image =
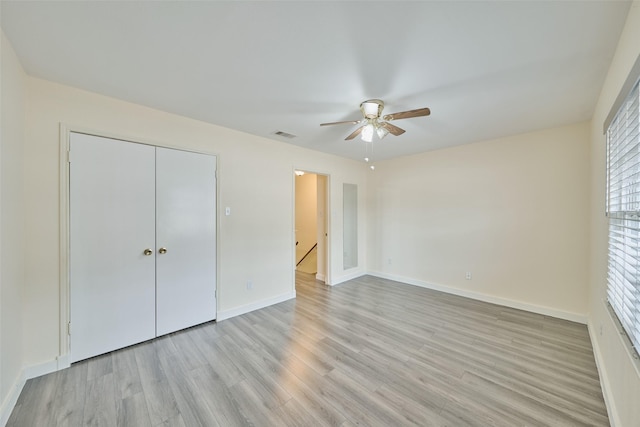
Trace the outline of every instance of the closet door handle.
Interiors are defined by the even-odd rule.
[[[167,248],[163,247],[161,247],[158,252],[161,254],[163,254],[167,253]]]
[[[143,252],[145,256],[149,256],[153,254],[153,251],[152,250],[147,248]]]

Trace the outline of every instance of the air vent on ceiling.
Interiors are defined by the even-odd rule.
[[[296,137],[297,136],[286,132],[280,131],[276,131],[272,134],[279,136],[290,139],[292,139]]]

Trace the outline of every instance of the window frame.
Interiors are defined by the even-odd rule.
[[[634,65],[604,124],[604,132],[606,136],[606,177],[605,214],[607,218],[607,305],[617,325],[625,335],[634,359],[640,359],[640,55]],[[616,198],[616,203],[612,206],[612,198]]]

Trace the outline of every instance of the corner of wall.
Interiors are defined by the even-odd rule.
[[[70,367],[70,360],[68,356],[64,356],[42,363],[26,367],[21,370],[14,383],[7,394],[0,407],[0,426],[4,426],[7,422],[27,381],[27,380],[51,373],[61,369]]]
[[[24,195],[23,188],[26,99],[26,75],[9,41],[2,30],[0,32],[1,53],[0,70],[1,90],[0,145],[0,272],[0,371],[0,420],[4,423],[9,416],[24,384],[24,373],[20,366],[24,363],[22,317],[24,282]]]
[[[5,426],[10,416],[12,411],[16,404],[19,396],[26,382],[25,374],[23,369],[12,385],[3,401],[0,407],[0,426]]]

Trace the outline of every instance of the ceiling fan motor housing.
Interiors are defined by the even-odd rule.
[[[373,99],[362,102],[360,105],[360,108],[365,118],[372,119],[379,118],[381,114],[384,107],[384,101],[377,99]]]

